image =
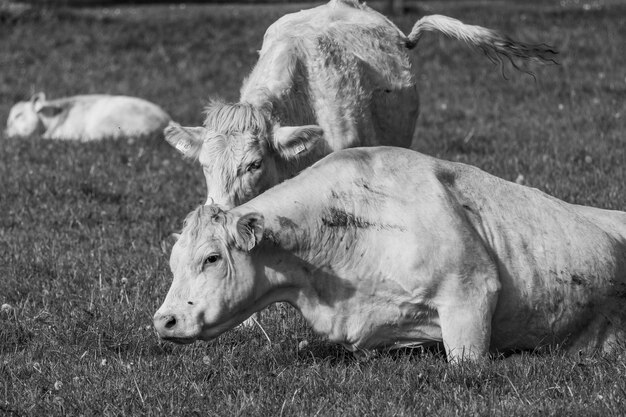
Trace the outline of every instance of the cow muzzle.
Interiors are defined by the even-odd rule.
[[[188,344],[193,343],[197,339],[196,335],[186,329],[185,323],[186,321],[183,317],[170,313],[163,313],[157,312],[153,318],[153,324],[160,338],[165,340],[180,344]]]

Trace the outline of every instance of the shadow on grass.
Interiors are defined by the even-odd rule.
[[[387,358],[393,361],[414,360],[422,360],[426,358],[446,362],[446,356],[445,350],[442,343],[410,348],[409,347],[390,350],[383,350],[367,352],[351,352],[340,345],[320,340],[312,343],[309,347],[298,352],[298,358],[306,363],[312,363],[323,361],[332,366],[359,363],[366,363],[372,360],[377,360]]]

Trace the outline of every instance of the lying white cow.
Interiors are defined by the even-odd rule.
[[[170,117],[159,106],[139,98],[123,96],[99,95],[81,95],[47,101],[43,93],[37,93],[29,101],[19,102],[13,106],[8,117],[6,133],[9,137],[25,137],[37,134],[46,139],[91,141],[109,138],[134,137],[146,135],[161,134],[163,129],[170,121]]]
[[[464,24],[457,20],[437,15],[427,16],[418,20],[408,37],[384,16],[357,1],[332,0],[328,4],[282,17],[266,30],[257,65],[241,87],[240,102],[233,104],[214,102],[208,107],[205,127],[185,128],[173,123],[165,132],[166,140],[189,158],[198,159],[204,170],[208,192],[208,200],[229,207],[241,204],[273,185],[294,175],[332,151],[357,146],[391,145],[409,147],[411,143],[419,108],[418,94],[408,53],[425,31],[438,31],[479,48],[494,61],[502,56],[512,59],[543,58],[552,51],[542,46],[531,46],[513,41],[489,29]],[[223,136],[235,132],[246,133],[228,141],[224,141]]]
[[[438,160],[409,150],[381,147],[345,150],[330,155],[296,177],[277,186],[245,204],[225,212],[215,205],[200,207],[188,216],[181,236],[172,249],[170,264],[174,276],[171,288],[153,320],[161,338],[181,343],[213,339],[272,302],[287,301],[299,310],[316,331],[354,351],[443,342],[449,358],[477,358],[490,352],[537,348],[558,345],[568,349],[610,350],[626,340],[626,213],[568,204],[535,189],[507,182],[468,165]]]

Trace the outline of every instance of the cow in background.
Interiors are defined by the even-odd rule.
[[[207,107],[204,127],[183,127],[172,123],[165,131],[166,140],[187,157],[198,160],[203,167],[207,188],[207,200],[230,208],[243,203],[270,187],[292,176],[327,154],[340,149],[359,146],[389,145],[407,147],[411,145],[419,108],[418,93],[408,53],[426,31],[438,31],[477,47],[493,60],[501,58],[546,60],[551,50],[543,46],[532,46],[511,40],[490,29],[468,25],[445,16],[433,15],[421,18],[407,36],[383,15],[356,1],[332,0],[326,5],[283,16],[267,29],[255,68],[243,84],[239,103],[230,104],[215,100]],[[234,137],[224,138],[232,133],[243,133]]]
[[[39,134],[43,139],[90,141],[112,138],[126,138],[157,134],[162,135],[163,129],[171,120],[168,114],[157,105],[139,98],[124,96],[100,95],[81,95],[46,101],[45,93],[36,93],[29,101],[19,102],[11,108],[7,122],[6,134],[10,137],[26,137]]]

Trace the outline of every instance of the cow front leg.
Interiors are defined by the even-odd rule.
[[[473,278],[471,282],[461,286],[455,291],[447,295],[445,301],[437,308],[440,322],[442,337],[448,360],[452,362],[458,362],[464,360],[476,360],[488,354],[490,345],[492,318],[496,307],[499,284],[495,276]]]

